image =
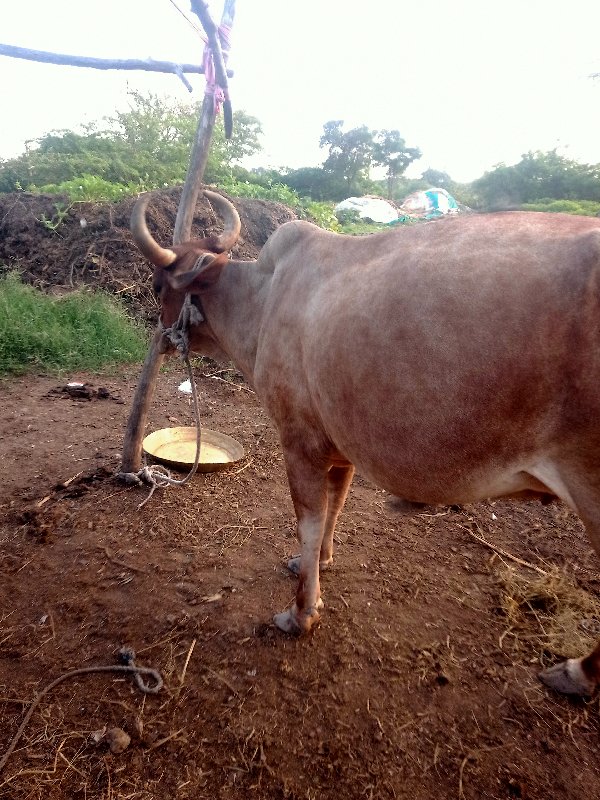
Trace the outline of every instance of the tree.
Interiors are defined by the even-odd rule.
[[[105,179],[115,182],[120,179],[130,180],[130,170],[125,164],[126,153],[113,142],[94,131],[88,125],[87,133],[79,134],[69,130],[55,131],[43,137],[36,142],[28,142],[26,150],[22,155],[4,162],[0,167],[0,191],[5,192],[13,191],[18,187],[26,188],[31,185],[42,186],[49,184],[57,184],[86,173],[101,176]]]
[[[223,121],[219,116],[214,128],[205,176],[205,181],[214,183],[219,181],[226,173],[231,174],[244,158],[251,156],[261,151],[262,147],[260,140],[262,133],[262,126],[258,119],[242,110],[233,112],[233,131],[230,139],[226,139]]]
[[[329,154],[323,165],[324,170],[339,180],[345,191],[346,195],[356,193],[360,194],[368,180],[373,154],[373,134],[365,125],[343,132],[343,120],[336,120],[325,123],[323,127],[323,134],[320,139],[320,147],[329,147]]]
[[[450,190],[454,183],[448,173],[430,168],[423,172],[421,178],[427,183],[428,187],[443,188]]]
[[[145,190],[183,182],[188,166],[190,150],[197,124],[198,105],[169,102],[156,95],[131,92],[129,109],[104,119],[102,127],[98,123],[84,126],[81,134],[67,130],[51,132],[37,141],[37,147],[30,147],[19,157],[0,163],[0,192],[14,191],[16,187],[55,185],[88,174],[119,184],[134,184]],[[221,117],[217,120],[205,175],[207,182],[215,182],[228,175],[241,159],[260,150],[261,125],[258,120],[242,111],[234,113],[234,129],[232,138],[226,141]]]
[[[555,149],[547,152],[531,151],[523,155],[520,162],[512,167],[501,163],[473,183],[473,189],[477,196],[481,206],[488,208],[504,208],[517,207],[525,203],[555,199],[600,201],[600,165],[583,164],[563,157]]]
[[[343,178],[327,171],[322,167],[305,167],[294,170],[289,170],[281,173],[278,180],[284,183],[303,197],[309,197],[316,201],[339,200],[347,196],[346,183]]]
[[[387,196],[389,200],[393,198],[398,177],[403,174],[408,166],[414,161],[419,159],[423,153],[417,148],[407,148],[405,141],[397,130],[385,130],[375,131],[373,142],[372,157],[375,164],[386,168],[387,174]]]
[[[398,130],[388,130],[372,131],[365,125],[343,132],[343,120],[333,120],[325,123],[320,141],[321,147],[328,147],[329,154],[322,167],[335,188],[335,199],[340,199],[351,194],[363,194],[370,191],[377,191],[378,187],[370,178],[370,169],[374,164],[382,166],[386,169],[388,198],[393,196],[398,178],[402,175],[410,163],[421,157],[420,149],[407,147]]]

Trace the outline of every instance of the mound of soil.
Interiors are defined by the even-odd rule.
[[[61,292],[85,285],[100,287],[118,295],[125,300],[135,314],[154,322],[156,315],[156,303],[151,290],[149,264],[134,245],[129,229],[129,222],[135,198],[129,197],[118,203],[70,203],[67,197],[19,192],[0,195],[0,263],[2,269],[18,269],[25,281],[46,290]],[[295,213],[282,204],[250,198],[230,198],[238,210],[242,224],[241,235],[232,253],[234,258],[254,259],[271,234],[280,224],[295,218]],[[181,191],[178,187],[156,193],[148,212],[149,228],[157,240],[168,247],[171,242]],[[198,201],[192,233],[196,239],[222,230],[221,222],[202,195]]]

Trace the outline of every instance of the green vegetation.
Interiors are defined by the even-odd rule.
[[[54,191],[66,185],[67,194],[74,200],[114,200],[130,193],[180,184],[185,178],[199,113],[197,105],[169,102],[155,95],[131,92],[129,110],[105,119],[102,126],[97,123],[82,126],[83,134],[67,130],[51,132],[32,145],[19,157],[0,162],[0,192],[9,192],[22,187],[30,191]],[[216,122],[205,177],[207,183],[214,183],[226,178],[241,159],[259,151],[260,121],[240,110],[234,114],[234,132],[231,140],[226,140],[221,117]]]
[[[394,199],[398,179],[412,162],[419,159],[423,153],[417,148],[407,148],[405,141],[397,130],[381,130],[374,133],[373,140],[373,147],[372,152],[373,164],[386,168],[387,192],[388,199]]]
[[[0,374],[21,373],[29,369],[40,369],[54,371],[79,369],[93,371],[107,366],[143,360],[149,339],[145,330],[126,315],[122,306],[108,296],[98,292],[74,292],[61,297],[50,297],[31,287],[23,284],[17,274],[9,273],[0,280]]]
[[[284,183],[267,181],[266,184],[244,180],[239,180],[233,177],[229,177],[219,182],[219,187],[232,196],[253,198],[269,200],[281,203],[293,208],[301,205],[301,199],[298,193]]]
[[[478,206],[487,209],[494,208],[521,207],[525,204],[540,203],[547,204],[553,200],[589,201],[600,202],[600,165],[583,164],[561,156],[555,149],[546,153],[540,152],[529,152],[523,155],[520,162],[513,166],[500,164],[473,183],[472,188],[478,200]],[[572,211],[568,213],[583,213]]]
[[[96,202],[117,201],[128,195],[140,192],[140,184],[126,184],[111,182],[95,175],[84,174],[82,176],[63,181],[57,184],[47,184],[38,188],[32,185],[30,189],[48,194],[67,195],[72,202]]]
[[[371,222],[357,218],[355,221],[348,220],[340,222],[339,230],[341,233],[359,236],[373,233],[384,230],[389,230],[389,225]]]
[[[61,203],[54,203],[55,214],[48,218],[43,212],[38,220],[43,224],[45,228],[51,231],[56,232],[68,216],[71,206],[65,206]]]
[[[389,199],[395,197],[400,178],[410,164],[422,156],[419,148],[409,148],[397,130],[372,131],[365,125],[344,132],[342,120],[332,120],[324,124],[319,144],[329,152],[322,166],[283,171],[279,178],[301,194],[320,201],[339,201],[351,195],[373,194],[387,194]],[[373,166],[384,167],[387,173],[385,181],[374,181],[369,177]]]
[[[533,203],[527,203],[522,205],[522,210],[562,213],[567,213],[577,215],[600,216],[600,202],[588,200],[556,200],[546,199]]]
[[[596,215],[600,201],[600,165],[582,164],[559,155],[556,149],[548,152],[529,151],[514,165],[499,164],[471,184],[459,184],[443,171],[427,168],[418,179],[407,179],[405,170],[422,156],[418,147],[408,147],[399,130],[371,130],[365,125],[346,130],[342,119],[325,122],[320,140],[325,155],[321,166],[248,170],[242,166],[245,158],[260,153],[261,122],[242,110],[234,113],[233,139],[226,141],[221,117],[217,118],[204,179],[207,184],[215,185],[233,195],[278,201],[291,207],[299,214],[335,231],[340,228],[333,214],[333,204],[351,195],[375,194],[399,202],[414,191],[438,186],[446,189],[462,204],[480,210],[527,208]],[[0,193],[23,189],[67,196],[71,203],[82,201],[116,201],[126,195],[181,184],[185,177],[198,117],[198,105],[171,102],[156,95],[131,92],[129,110],[81,128],[79,133],[69,130],[55,131],[30,144],[19,157],[0,161]],[[58,206],[56,216],[40,221],[53,231],[62,223]],[[386,176],[374,181],[374,167]]]
[[[323,228],[336,231],[341,230],[334,211],[334,203],[318,202],[302,197],[294,190],[284,183],[280,182],[273,183],[269,178],[265,183],[256,183],[249,180],[242,181],[230,178],[219,183],[219,187],[234,197],[248,197],[267,200],[284,204],[291,208],[302,218],[308,219]]]
[[[340,232],[341,228],[336,215],[334,211],[335,205],[331,203],[313,201],[309,201],[305,199],[302,206],[303,215],[308,219],[323,228],[333,231]]]

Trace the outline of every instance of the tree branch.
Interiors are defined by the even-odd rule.
[[[166,61],[131,59],[104,59],[34,50],[0,43],[0,55],[47,63],[105,70],[136,70],[169,73],[177,75],[191,92],[191,86],[183,74],[185,73],[204,74],[204,69],[202,65],[188,64],[178,64]],[[229,70],[227,74],[231,77],[233,73]]]

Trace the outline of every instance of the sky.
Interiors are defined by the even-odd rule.
[[[416,177],[429,168],[445,171],[456,181],[472,181],[499,163],[515,164],[526,151],[558,149],[563,156],[587,163],[600,163],[600,80],[589,77],[600,70],[600,2],[596,0],[457,0],[402,3],[397,0],[370,0],[362,4],[338,0],[237,0],[229,66],[236,71],[229,85],[233,105],[262,121],[264,150],[253,165],[291,168],[320,165],[327,155],[318,145],[325,121],[343,119],[345,129],[365,124],[371,129],[398,129],[409,147],[419,147],[424,156],[406,173]],[[193,19],[187,0],[22,0],[4,4],[0,26],[0,43],[101,58],[152,58],[180,62],[200,62],[203,44],[195,30],[174,7],[173,1]],[[0,56],[0,159],[22,153],[26,143],[56,129],[77,129],[80,123],[96,121],[128,107],[127,89],[149,91],[181,101],[202,99],[204,78],[190,77],[194,92],[190,94],[176,76],[155,73],[103,71],[37,63]],[[210,0],[212,19],[220,20],[223,0]]]

